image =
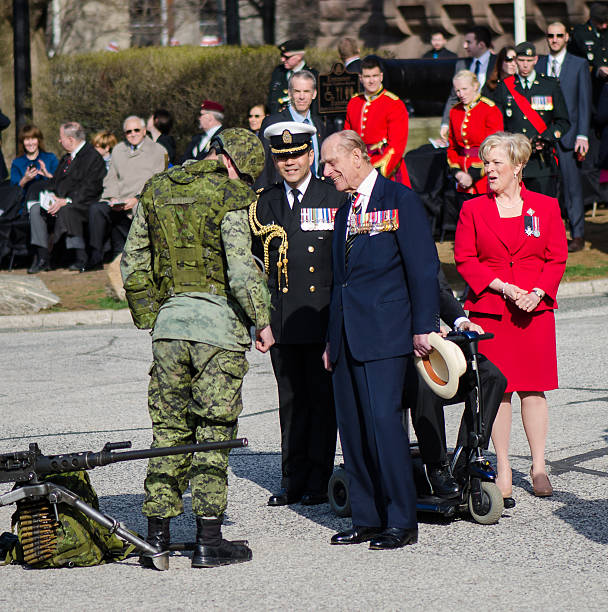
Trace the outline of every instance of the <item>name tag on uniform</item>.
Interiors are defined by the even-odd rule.
[[[304,231],[319,231],[328,230],[330,231],[334,229],[334,221],[337,210],[337,208],[301,208],[301,229]]]
[[[169,204],[176,205],[189,205],[194,203],[198,199],[194,196],[189,196],[191,197],[170,197],[169,200]]]
[[[538,111],[549,111],[553,110],[553,100],[552,96],[532,96],[530,102],[532,109]]]
[[[399,225],[399,219],[398,210],[387,210],[375,211],[363,214],[355,215],[351,215],[349,227],[349,235],[366,233],[375,234],[381,232],[394,231],[398,229]]]

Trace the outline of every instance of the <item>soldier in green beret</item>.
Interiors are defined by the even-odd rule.
[[[242,409],[241,386],[248,367],[244,352],[250,348],[250,325],[256,328],[256,348],[264,353],[275,343],[270,326],[270,297],[266,283],[252,257],[247,207],[256,197],[250,186],[264,167],[264,152],[260,140],[248,130],[236,127],[218,133],[212,143],[213,152],[206,160],[188,162],[152,177],[144,187],[125,247],[121,267],[126,295],[136,327],[151,330],[154,362],[150,374],[148,402],[153,428],[153,447],[235,439],[237,432],[237,419]],[[183,512],[182,496],[190,483],[197,526],[196,545],[192,560],[192,567],[209,567],[251,560],[253,554],[245,541],[230,542],[222,538],[221,527],[227,503],[228,450],[150,459],[145,485],[143,512],[148,518],[148,542],[166,551],[170,547],[169,521]],[[150,561],[140,557],[144,566]]]

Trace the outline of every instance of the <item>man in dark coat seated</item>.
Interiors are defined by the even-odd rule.
[[[84,236],[84,224],[88,218],[88,210],[90,203],[100,200],[106,168],[104,160],[90,143],[86,143],[86,135],[82,126],[76,122],[68,122],[60,126],[59,141],[66,152],[51,179],[39,182],[34,193],[31,189],[27,197],[30,216],[31,242],[36,248],[36,253],[28,274],[34,274],[42,270],[50,270],[50,265],[48,244],[50,227],[53,231],[55,244],[65,233],[66,237],[66,249],[75,251],[70,270],[84,271],[87,259]],[[45,192],[49,192],[51,197],[45,197]]]

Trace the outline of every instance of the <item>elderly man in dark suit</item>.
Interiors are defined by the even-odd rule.
[[[585,157],[589,149],[589,130],[592,101],[592,91],[591,80],[586,60],[575,56],[565,50],[570,36],[562,22],[554,22],[547,27],[547,38],[550,52],[548,56],[540,56],[536,66],[537,73],[559,79],[562,92],[566,101],[571,128],[558,140],[556,149],[563,183],[564,202],[571,230],[572,239],[568,246],[569,252],[576,252],[584,249],[584,208],[583,191],[579,167],[577,165],[577,158],[581,159]]]
[[[214,136],[220,132],[223,128],[224,112],[224,108],[220,103],[210,100],[204,100],[201,104],[199,116],[199,126],[202,132],[193,136],[182,157],[180,163],[184,163],[188,159],[202,160],[207,156],[210,150],[210,144]]]
[[[271,324],[276,343],[271,349],[271,358],[279,394],[279,416],[281,428],[282,472],[281,490],[270,497],[268,505],[279,506],[300,502],[306,506],[326,502],[328,482],[333,470],[336,440],[336,426],[331,377],[323,367],[321,359],[325,346],[332,277],[331,262],[331,247],[334,214],[346,199],[331,183],[315,178],[310,171],[313,155],[311,138],[316,128],[297,122],[283,122],[271,125],[266,131],[275,165],[283,180],[263,190],[251,211],[254,252],[267,263],[268,285],[273,303]]]
[[[267,127],[278,122],[294,121],[311,125],[316,128],[316,133],[312,135],[312,141],[314,157],[311,167],[313,174],[318,177],[320,173],[319,164],[321,144],[325,135],[323,125],[318,115],[314,113],[311,107],[317,96],[317,84],[315,75],[306,69],[293,73],[289,79],[289,106],[280,112],[267,116],[262,123],[259,133],[263,135]],[[273,164],[268,139],[262,138],[266,154],[266,164],[263,172],[255,183],[255,188],[265,187],[282,179]]]
[[[481,90],[482,92],[487,78],[491,73],[494,67],[496,60],[496,55],[491,53],[492,42],[491,41],[491,33],[489,29],[483,26],[475,26],[465,33],[463,45],[465,50],[469,57],[468,59],[461,59],[456,62],[454,75],[463,70],[469,70],[477,76]],[[443,140],[447,141],[449,128],[449,114],[451,109],[459,101],[453,88],[444,107],[440,131],[440,135]]]
[[[328,331],[328,345],[324,354],[325,366],[332,369],[337,418],[347,474],[349,478],[353,527],[332,537],[331,544],[353,544],[370,540],[370,549],[393,549],[417,542],[416,497],[407,432],[402,425],[402,399],[406,373],[414,355],[423,356],[431,352],[428,333],[439,330],[438,258],[427,218],[418,196],[401,184],[385,179],[371,166],[364,142],[354,131],[348,130],[330,135],[321,147],[325,176],[332,179],[337,189],[351,194],[351,204],[340,208],[335,217],[333,248],[333,283]]]
[[[40,200],[30,206],[31,244],[36,247],[36,254],[28,273],[34,274],[42,270],[50,269],[48,245],[49,227],[53,227],[55,243],[65,234],[67,249],[74,251],[74,257],[69,269],[73,271],[84,271],[87,260],[84,236],[84,224],[88,221],[89,206],[100,199],[106,168],[104,160],[91,144],[86,142],[86,135],[82,126],[76,122],[69,122],[60,126],[59,141],[66,153],[62,158],[52,178],[47,181],[40,181],[36,192],[47,191],[52,193],[51,202],[47,209],[43,210]]]

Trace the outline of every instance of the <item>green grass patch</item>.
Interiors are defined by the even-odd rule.
[[[604,264],[593,266],[589,266],[578,264],[568,264],[563,279],[565,281],[574,281],[608,277],[608,264]]]
[[[99,309],[111,309],[116,310],[123,309],[128,307],[127,301],[119,301],[107,296],[103,297],[99,297],[94,299],[86,300],[85,303],[89,305],[95,305]]]

